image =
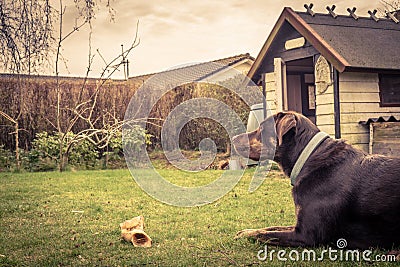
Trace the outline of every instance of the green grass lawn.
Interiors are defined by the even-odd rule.
[[[106,171],[94,171],[34,173],[0,173],[0,266],[76,266],[80,265],[93,266],[256,266],[260,265],[279,266],[365,266],[366,262],[332,262],[328,260],[321,262],[282,262],[277,260],[261,262],[257,258],[257,252],[265,246],[246,239],[234,240],[235,232],[245,228],[258,228],[276,225],[292,225],[295,221],[290,182],[277,171],[270,172],[267,179],[255,193],[249,193],[248,188],[252,173],[249,169],[235,188],[222,198],[211,204],[199,207],[185,208],[166,205],[155,200],[142,191],[134,181],[128,170],[108,170]],[[153,238],[153,246],[149,248],[135,248],[129,243],[121,241],[119,223],[139,215],[145,216],[145,231]],[[194,176],[175,170],[161,170],[162,174],[174,182],[191,181],[211,181],[220,175],[221,171],[210,170]],[[393,266],[397,263],[375,264],[367,266]],[[383,251],[374,251],[379,254]]]

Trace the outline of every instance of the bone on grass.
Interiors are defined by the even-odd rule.
[[[126,241],[128,242],[132,242],[132,244],[136,247],[151,247],[152,243],[152,239],[144,232],[144,217],[142,216],[138,216],[131,219],[132,220],[127,220],[120,224],[121,232],[121,238]]]

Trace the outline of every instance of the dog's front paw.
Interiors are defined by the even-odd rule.
[[[394,250],[389,252],[385,255],[394,255],[395,258],[397,262],[400,262],[400,250]]]
[[[250,237],[255,237],[259,234],[259,230],[253,229],[246,229],[242,230],[236,233],[235,238],[236,239],[247,237],[247,238]]]

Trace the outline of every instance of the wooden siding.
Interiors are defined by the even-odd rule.
[[[370,153],[382,154],[392,156],[400,156],[400,122],[381,122],[379,123],[370,123],[370,140],[369,147]]]
[[[366,73],[346,72],[339,75],[340,104],[341,120],[341,126],[342,138],[362,149],[366,152],[369,152],[369,148],[370,136],[368,128],[359,124],[359,121],[364,121],[369,119],[367,118],[376,118],[382,116],[398,115],[400,112],[400,107],[380,107],[379,86],[379,79],[377,73]]]
[[[272,114],[276,113],[277,109],[277,94],[276,90],[275,73],[273,72],[271,73],[267,73],[265,74],[266,84],[266,99],[268,106],[272,113]]]

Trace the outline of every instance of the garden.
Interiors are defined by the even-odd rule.
[[[289,181],[277,170],[270,171],[261,187],[253,193],[249,193],[248,189],[254,168],[247,169],[238,185],[225,196],[208,205],[187,208],[171,206],[160,202],[147,195],[135,182],[127,169],[54,172],[25,172],[21,173],[5,172],[0,173],[0,193],[2,200],[0,204],[0,266],[260,266],[364,266],[365,262],[343,261],[334,262],[328,259],[321,261],[280,261],[274,256],[272,260],[257,257],[259,251],[264,250],[264,245],[247,239],[234,239],[236,231],[247,228],[259,228],[274,225],[291,225],[296,221],[290,192],[291,188]],[[151,248],[134,247],[131,243],[123,241],[120,236],[120,223],[139,215],[144,216],[146,233],[151,237],[153,242]],[[187,172],[181,171],[171,168],[164,168],[159,170],[165,178],[174,183],[190,186],[211,182],[221,174],[222,170],[209,170],[188,176]],[[393,266],[393,263],[368,263],[368,266]],[[155,165],[163,166],[163,162],[157,159]],[[283,248],[271,247],[267,249],[276,251]],[[373,254],[384,254],[383,251],[376,250]],[[324,249],[318,248],[317,253]]]

